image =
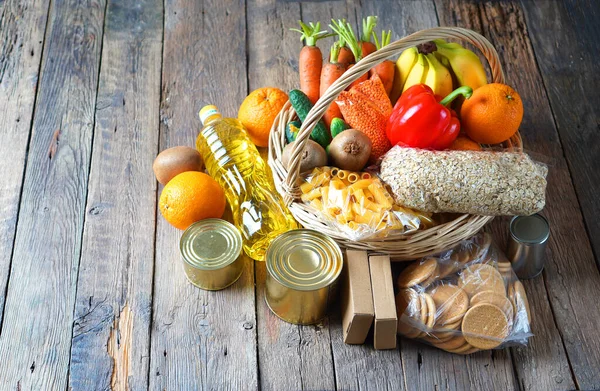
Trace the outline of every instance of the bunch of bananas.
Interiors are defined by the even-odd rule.
[[[482,63],[476,54],[457,43],[448,43],[441,39],[438,39],[428,43],[407,49],[401,54],[396,63],[396,70],[391,97],[392,102],[396,101],[403,92],[415,84],[426,84],[431,87],[435,94],[444,97],[460,86],[469,86],[474,90],[488,83],[486,73]]]

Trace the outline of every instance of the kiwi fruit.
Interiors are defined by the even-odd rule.
[[[355,129],[347,129],[334,138],[328,148],[328,151],[330,164],[343,170],[356,171],[362,170],[368,161],[372,147],[372,143],[368,136],[361,132]]]
[[[156,158],[153,164],[153,170],[158,181],[165,186],[171,179],[182,172],[193,171],[203,171],[204,165],[202,158],[198,151],[190,147],[184,146],[177,146],[162,151]]]
[[[308,139],[304,150],[301,155],[300,168],[300,172],[305,172],[317,167],[325,166],[327,163],[327,155],[323,147],[314,141]],[[290,162],[291,154],[293,147],[297,141],[294,141],[285,146],[282,156],[282,162],[285,168],[287,169]]]

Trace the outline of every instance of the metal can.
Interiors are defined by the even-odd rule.
[[[507,254],[516,275],[521,279],[530,279],[535,277],[541,273],[544,267],[545,259],[545,249],[549,238],[550,230],[548,221],[542,216],[538,214],[528,216],[515,216],[510,223],[510,236],[508,246]]]
[[[341,249],[331,238],[317,231],[306,229],[296,229],[282,234],[273,240],[266,253],[266,263],[267,273],[265,291],[265,301],[273,313],[286,322],[303,325],[316,323],[326,315],[329,302],[334,298],[337,284],[335,284],[342,270],[343,262]]]
[[[240,232],[235,226],[225,220],[217,219],[206,219],[195,223],[186,229],[180,240],[180,250],[183,260],[183,265],[186,276],[193,285],[205,290],[219,290],[230,286],[238,280],[243,270],[242,239]]]

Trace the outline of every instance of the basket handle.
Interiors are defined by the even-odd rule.
[[[505,80],[497,51],[487,39],[478,33],[468,29],[455,27],[437,27],[416,32],[390,44],[376,51],[362,59],[347,71],[327,89],[324,95],[320,98],[309,112],[298,133],[294,147],[291,152],[287,177],[283,186],[288,197],[285,197],[289,204],[299,176],[300,159],[310,134],[329,106],[349,85],[375,66],[381,63],[389,57],[400,54],[404,49],[441,38],[450,38],[459,39],[471,43],[481,51],[490,65],[493,82],[504,83]]]

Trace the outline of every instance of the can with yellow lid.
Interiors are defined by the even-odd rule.
[[[183,265],[186,276],[193,285],[206,290],[220,290],[232,285],[240,276],[243,270],[243,262],[244,258],[241,254],[242,246],[242,238],[238,229],[227,221],[219,219],[205,219],[191,225],[183,234],[180,241],[180,250],[183,260]]]
[[[280,318],[290,323],[299,324],[314,324],[326,316],[328,304],[334,296],[336,289],[336,282],[342,270],[343,262],[341,249],[331,238],[317,231],[306,229],[298,229],[286,232],[277,237],[268,248],[266,255],[267,276],[265,290],[265,299],[272,312]]]

